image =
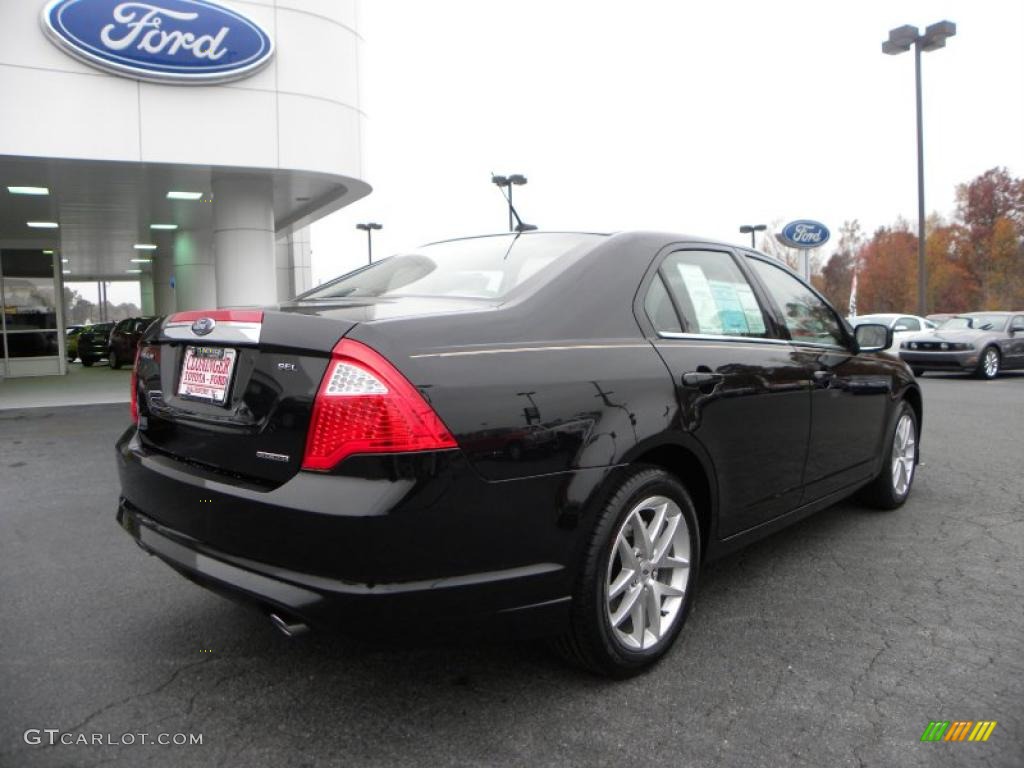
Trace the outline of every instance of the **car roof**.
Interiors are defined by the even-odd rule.
[[[697,244],[725,248],[736,251],[741,254],[753,256],[777,265],[798,277],[803,278],[784,261],[769,254],[735,243],[718,240],[704,236],[659,230],[621,230],[604,232],[584,230],[531,230],[517,235],[530,237],[558,234],[571,234],[586,235],[606,238],[604,242],[593,245],[595,249],[600,247],[605,243],[613,244],[617,241],[626,240],[652,247],[662,247],[676,243]],[[424,243],[421,247],[456,241],[516,235],[514,232],[500,232],[461,237],[450,238]]]
[[[586,235],[610,238],[641,238],[668,243],[679,242],[691,242],[719,246],[757,255],[788,267],[784,262],[768,254],[734,243],[717,240],[704,236],[658,230],[627,230],[605,231],[581,230],[532,230],[517,234],[529,237],[557,234],[571,234]],[[516,232],[500,232],[442,239],[425,243],[420,247],[450,242],[516,235]]]

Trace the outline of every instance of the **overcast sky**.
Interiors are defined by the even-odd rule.
[[[383,256],[436,239],[506,230],[506,207],[489,174],[523,173],[530,183],[515,189],[515,205],[525,220],[546,229],[613,230],[655,228],[744,243],[738,225],[804,218],[820,219],[836,233],[844,220],[858,218],[867,233],[902,216],[916,223],[916,175],[913,55],[884,56],[879,48],[889,29],[908,23],[922,27],[947,18],[958,25],[946,48],[922,55],[927,209],[952,215],[955,186],[998,164],[1024,175],[1024,44],[1024,2],[1003,0],[863,2],[737,2],[518,0],[514,3],[444,0],[372,0],[361,5],[364,46],[361,68],[364,107],[369,116],[363,154],[372,195],[312,225],[314,284],[366,263],[365,233],[353,229],[358,221],[377,220],[385,229],[374,234],[374,255]]]

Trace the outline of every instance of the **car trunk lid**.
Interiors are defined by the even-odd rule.
[[[334,345],[356,324],[348,320],[261,310],[218,310],[175,314],[148,332],[138,361],[139,429],[141,440],[148,448],[229,476],[273,487],[290,479],[301,467],[314,400]]]

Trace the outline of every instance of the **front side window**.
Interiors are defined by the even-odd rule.
[[[809,288],[783,269],[760,259],[748,257],[748,263],[764,284],[767,290],[781,310],[785,324],[793,340],[818,344],[845,346],[845,335],[834,311]]]
[[[661,266],[660,271],[682,314],[686,332],[704,335],[758,337],[768,337],[767,327],[762,310],[750,285],[728,253],[712,251],[686,250],[668,254]]]

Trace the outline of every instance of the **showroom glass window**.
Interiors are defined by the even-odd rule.
[[[4,250],[0,255],[0,295],[2,299],[3,319],[0,329],[0,349],[5,359],[51,357],[59,355],[56,296],[52,256],[35,250]]]
[[[759,277],[781,311],[785,325],[793,341],[845,347],[846,339],[836,313],[809,288],[782,268],[756,258],[747,257],[747,263]]]
[[[768,336],[767,326],[760,306],[750,285],[728,253],[702,250],[684,250],[671,253],[664,260],[659,271],[682,316],[684,332],[703,335],[750,337],[762,338]],[[648,308],[654,299],[653,294],[658,291],[659,281],[655,281],[649,290]],[[651,317],[652,322],[659,331],[667,331],[672,329],[658,327],[658,323]]]

